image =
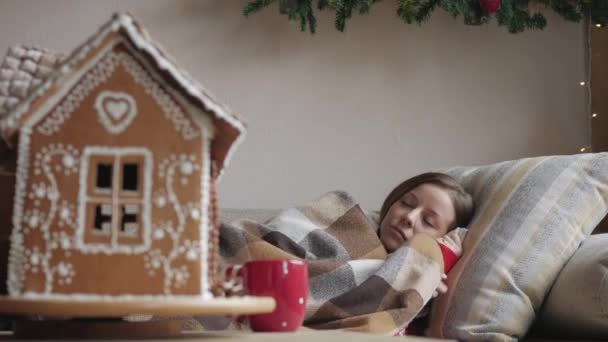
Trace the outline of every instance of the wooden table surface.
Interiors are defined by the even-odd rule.
[[[407,342],[426,342],[455,341],[411,336],[405,337],[397,337],[352,332],[330,331],[315,331],[307,329],[293,333],[246,333],[226,332],[184,333],[178,337],[164,338],[163,341],[169,342],[173,341],[186,342],[184,341],[223,342],[254,341],[281,342],[285,341],[294,342],[356,342],[360,341],[371,342],[394,342],[398,341]],[[0,332],[0,341],[35,341],[33,340],[15,339],[10,332]],[[151,341],[144,339],[130,339],[126,340],[112,339],[113,342],[127,341],[131,342],[140,341]],[[104,341],[102,340],[90,339],[86,341]]]

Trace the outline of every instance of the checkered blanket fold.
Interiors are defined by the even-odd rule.
[[[364,213],[354,199],[345,192],[333,191],[303,206],[288,209],[263,224],[245,219],[221,225],[220,238],[220,252],[224,265],[244,263],[249,260],[264,259],[301,259],[307,262],[309,273],[309,289],[305,322],[306,326],[317,329],[340,329],[389,334],[394,335],[402,331],[429,301],[441,278],[443,267],[442,254],[436,241],[428,236],[418,235],[408,244],[388,255],[377,234],[377,228]]]

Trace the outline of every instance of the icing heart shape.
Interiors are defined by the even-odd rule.
[[[128,127],[137,114],[137,108],[136,103],[133,97],[127,93],[123,92],[103,91],[97,96],[95,103],[95,107],[99,121],[110,134],[120,134]]]
[[[115,120],[120,120],[123,116],[127,114],[129,109],[129,103],[123,100],[117,100],[109,99],[104,103],[104,108],[111,118]]]

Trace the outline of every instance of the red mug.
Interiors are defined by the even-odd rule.
[[[248,315],[247,319],[252,330],[270,332],[287,332],[296,331],[302,324],[304,319],[308,289],[308,272],[306,263],[301,260],[254,260],[241,265],[233,265],[228,267],[225,273],[228,287],[232,287],[233,292],[238,292],[242,289],[244,294],[252,296],[263,296],[274,297],[276,304],[275,310],[271,313]]]

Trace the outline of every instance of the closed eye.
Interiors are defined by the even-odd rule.
[[[401,200],[401,202],[400,200],[401,204],[409,208],[413,208],[413,205],[407,201],[405,200]]]

